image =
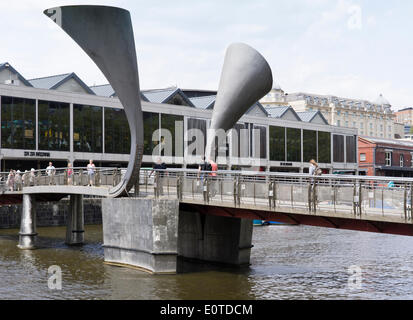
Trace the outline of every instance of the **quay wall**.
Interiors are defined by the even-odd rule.
[[[69,212],[70,199],[63,199],[58,202],[38,202],[36,205],[36,223],[37,227],[66,226],[67,219]],[[18,204],[16,205],[8,205],[0,206],[0,229],[18,229],[20,228],[22,204]],[[102,216],[101,203],[102,199],[92,199],[84,198],[84,219],[86,225],[102,224]]]

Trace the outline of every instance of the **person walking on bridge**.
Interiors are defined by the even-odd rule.
[[[211,180],[212,185],[210,189],[210,194],[212,198],[215,197],[217,191],[216,188],[217,175],[218,167],[217,163],[211,158],[209,160],[210,172],[209,174],[211,178],[210,180]]]
[[[95,181],[95,174],[96,168],[93,162],[93,160],[90,160],[88,165],[87,166],[87,171],[89,179],[89,186],[93,186]]]
[[[67,168],[67,183],[68,185],[72,185],[73,183],[72,178],[73,180],[73,170],[72,165],[69,161]]]
[[[7,184],[9,191],[14,191],[14,188],[15,178],[13,169],[11,169],[8,176],[7,183]]]
[[[154,184],[156,189],[155,191],[158,197],[163,195],[163,179],[162,179],[166,174],[164,170],[168,169],[167,168],[166,163],[162,162],[161,158],[158,158],[156,163],[153,165],[153,169],[149,175],[149,179],[154,171],[155,173],[155,179]]]
[[[56,171],[55,167],[53,166],[52,162],[49,162],[49,166],[46,169],[47,176],[49,177],[49,185],[54,185],[55,183],[54,178]]]

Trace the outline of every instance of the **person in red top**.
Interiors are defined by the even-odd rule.
[[[211,166],[211,171],[210,176],[216,177],[217,175],[218,166],[217,163],[215,163],[210,157],[209,162]]]

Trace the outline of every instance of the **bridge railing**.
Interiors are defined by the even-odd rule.
[[[75,167],[73,168],[61,168],[36,170],[21,172],[4,172],[0,173],[0,187],[4,193],[4,191],[21,191],[25,187],[44,186],[48,185],[69,186],[86,186],[91,185],[95,187],[110,187],[119,183],[124,173],[124,169],[99,167],[92,169],[85,167]]]
[[[371,215],[375,216],[379,215],[398,218],[411,221],[412,211],[413,178],[389,177],[344,176],[332,175],[312,176],[305,174],[293,174],[262,172],[221,171],[215,172],[199,172],[197,170],[169,169],[167,170],[156,170],[154,174],[153,190],[155,197],[162,197],[177,198],[183,201],[194,201],[209,204],[225,204],[233,207],[264,208],[270,210],[291,210],[314,214],[324,211],[341,215],[350,215],[358,217]],[[142,175],[148,175],[147,171]]]

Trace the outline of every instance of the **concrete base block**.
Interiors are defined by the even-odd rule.
[[[178,200],[166,200],[130,198],[121,198],[111,199],[102,199],[103,236],[104,238],[104,259],[106,263],[120,265],[135,267],[157,274],[165,274],[176,273],[178,232],[179,204]]]
[[[253,220],[204,215],[194,212],[185,212],[181,211],[179,218],[179,230],[178,253],[182,257],[212,262],[216,262],[240,266],[250,264],[250,256],[252,245]]]

